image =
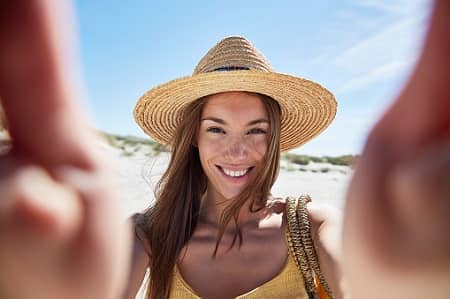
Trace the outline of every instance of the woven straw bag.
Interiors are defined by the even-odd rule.
[[[333,295],[320,269],[318,258],[314,246],[311,235],[310,226],[310,222],[307,210],[307,203],[311,202],[311,198],[307,195],[303,195],[298,198],[288,197],[286,200],[286,206],[289,232],[288,237],[289,245],[291,250],[294,254],[296,263],[299,270],[302,274],[305,282],[305,287],[310,299],[334,299]]]

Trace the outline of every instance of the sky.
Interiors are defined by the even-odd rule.
[[[98,128],[107,132],[123,135],[146,136],[135,123],[132,114],[137,99],[152,87],[176,78],[190,75],[201,57],[222,38],[232,35],[241,35],[250,40],[268,59],[276,71],[312,80],[324,86],[334,94],[338,102],[338,110],[335,120],[326,131],[310,142],[293,151],[300,154],[337,156],[347,154],[357,154],[361,152],[368,132],[399,92],[406,81],[419,55],[427,25],[430,3],[426,0],[403,0],[281,1],[240,1],[236,0],[220,1],[159,1],[77,0],[75,4],[78,26],[82,71],[90,111]]]

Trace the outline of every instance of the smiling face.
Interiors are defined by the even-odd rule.
[[[259,95],[245,92],[226,92],[209,96],[202,113],[197,142],[201,164],[208,181],[208,193],[217,196],[228,199],[238,196],[255,175],[255,167],[261,163],[267,151],[270,131],[268,113]]]

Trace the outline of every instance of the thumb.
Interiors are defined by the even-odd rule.
[[[413,74],[397,100],[380,120],[373,131],[377,137],[383,136],[387,145],[391,144],[396,156],[410,155],[416,149],[435,142],[439,139],[450,137],[450,10],[450,1],[444,0],[436,0],[434,6],[429,28],[421,56]]]

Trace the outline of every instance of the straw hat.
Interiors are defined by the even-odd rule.
[[[213,94],[230,91],[245,91],[263,94],[269,96],[278,102],[281,108],[281,128],[280,143],[281,151],[285,151],[302,145],[319,134],[331,123],[335,116],[337,104],[333,94],[319,84],[309,80],[275,72],[265,57],[245,38],[233,35],[222,40],[206,53],[196,67],[192,75],[173,80],[158,86],[148,91],[138,100],[134,112],[135,119],[144,132],[157,141],[165,145],[170,145],[184,108],[190,103],[202,97]]]

